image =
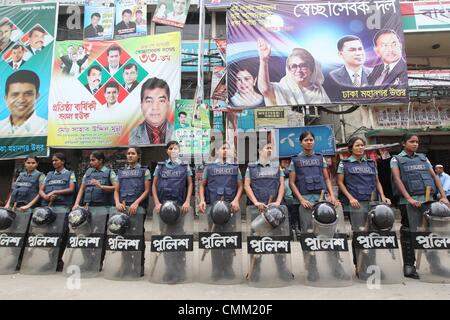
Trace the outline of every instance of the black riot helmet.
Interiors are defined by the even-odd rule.
[[[181,211],[179,206],[173,201],[167,201],[161,206],[160,211],[160,217],[163,222],[168,225],[172,225],[176,223],[179,218],[181,214]]]
[[[325,224],[331,224],[337,221],[337,214],[335,208],[333,204],[329,202],[323,201],[324,202],[319,202],[314,205],[312,212],[312,214],[315,220],[320,223]]]
[[[69,223],[72,229],[76,229],[88,224],[91,218],[91,214],[90,211],[82,207],[79,207],[69,213],[68,218]]]
[[[227,223],[231,217],[231,207],[229,203],[222,200],[221,200],[214,202],[214,203],[211,209],[211,218],[214,224],[221,225],[223,225]]]
[[[9,209],[5,208],[0,208],[0,230],[4,230],[10,228],[16,216],[16,213],[13,211]]]
[[[263,213],[264,217],[269,224],[274,228],[275,228],[282,224],[284,221],[286,217],[285,213],[277,206],[273,205],[269,205],[269,207]]]
[[[38,207],[34,209],[31,221],[32,225],[36,227],[40,227],[42,226],[49,225],[55,221],[56,219],[56,215],[53,210],[49,207]]]
[[[110,217],[108,221],[108,229],[111,233],[116,234],[122,235],[123,234],[127,231],[130,226],[130,220],[129,216],[123,213],[119,213]]]
[[[433,217],[450,217],[450,210],[448,206],[443,203],[436,201],[430,201],[423,204],[422,205],[422,212],[427,215]]]
[[[386,204],[378,204],[373,206],[369,212],[369,218],[373,227],[378,230],[383,231],[387,231],[391,230],[394,224],[395,218],[394,212],[390,206]]]

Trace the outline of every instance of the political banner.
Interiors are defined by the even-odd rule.
[[[258,103],[258,107],[265,106],[356,104],[406,103],[408,99],[407,91],[408,85],[407,65],[405,60],[404,39],[399,4],[398,0],[332,1],[251,0],[247,1],[233,1],[231,8],[227,12],[227,66],[228,96],[232,107],[255,107],[249,102]]]
[[[327,156],[335,155],[336,151],[335,146],[335,138],[333,129],[331,125],[319,125],[315,126],[307,126],[295,128],[282,128],[278,129],[278,148],[280,157],[290,157],[300,153],[303,149],[299,141],[300,134],[308,130],[315,135],[315,152],[321,153]]]
[[[260,128],[277,127],[288,127],[288,109],[281,107],[267,107],[265,108],[259,108],[255,110],[255,126],[258,130]]]
[[[71,41],[57,42],[52,81],[52,88],[49,100],[49,146],[60,147],[97,147],[137,145],[161,145],[169,141],[173,133],[174,111],[174,101],[180,97],[181,76],[180,65],[181,59],[180,32],[112,41]],[[69,61],[65,55],[74,50],[83,54]]]
[[[140,3],[143,1],[137,0],[117,0],[116,3],[115,19],[116,23],[115,28],[115,39],[119,39],[124,38],[135,36],[143,36],[147,35],[147,23],[146,19],[147,13],[147,6]]]
[[[102,5],[102,3],[96,2],[91,3],[89,2],[85,5],[84,20],[84,39],[89,40],[109,40],[113,39],[114,29],[114,19],[115,7],[107,5]]]
[[[180,28],[183,28],[186,20],[189,9],[190,4],[191,0],[159,0],[158,5],[153,16],[152,21],[156,23],[172,26]]]
[[[173,138],[180,143],[180,156],[190,158],[191,155],[198,156],[204,155],[209,152],[210,134],[211,124],[210,126],[209,110],[207,104],[195,104],[195,101],[191,99],[182,99],[175,102],[175,129]]]
[[[15,158],[30,154],[40,156],[47,156],[47,151],[46,141],[48,122],[48,102],[55,37],[55,29],[58,12],[56,3],[39,3],[0,7],[0,96],[4,99],[0,99],[0,158]]]

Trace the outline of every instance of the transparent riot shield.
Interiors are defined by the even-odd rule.
[[[281,287],[290,285],[293,279],[291,259],[290,232],[289,227],[287,206],[280,206],[279,208],[284,214],[285,218],[276,227],[267,221],[257,207],[253,206],[247,206],[246,212],[248,231],[247,243],[248,261],[248,271],[246,277],[248,284],[255,287]]]
[[[63,232],[66,225],[66,219],[69,209],[68,207],[62,206],[53,206],[51,208],[56,215],[56,219],[51,224],[40,227],[37,227],[30,223],[27,241],[26,243],[20,272],[24,274],[47,274],[56,273],[56,271]]]
[[[193,224],[194,220],[193,211],[191,207],[187,214],[181,214],[179,218],[172,224],[167,224],[161,219],[159,214],[153,212],[151,244],[151,253],[148,273],[150,277],[150,282],[173,284],[191,282],[193,281]]]
[[[300,242],[302,247],[305,272],[305,284],[309,286],[318,287],[337,287],[352,286],[350,254],[348,248],[347,235],[345,227],[344,214],[341,206],[336,208],[337,220],[330,224],[326,224],[320,223],[313,218],[312,209],[307,209],[299,205],[301,232]]]
[[[374,221],[371,211],[377,203],[371,203],[368,201],[360,201],[360,209],[349,208],[352,231],[352,245],[354,250],[356,262],[356,270],[359,280],[364,281],[376,281],[382,284],[393,284],[400,283],[403,278],[402,266],[400,256],[397,238],[396,234],[394,230],[383,230],[378,227]]]
[[[211,206],[208,204],[205,214],[200,214],[199,221],[199,281],[204,283],[219,284],[236,284],[241,283],[243,279],[242,270],[242,249],[241,216],[240,212],[233,214],[227,222],[222,224],[218,224],[214,223],[211,217]]]
[[[144,274],[144,252],[145,248],[144,231],[145,210],[141,207],[139,207],[136,214],[132,216],[130,214],[130,226],[124,234],[120,235],[116,235],[107,230],[106,249],[104,265],[104,278],[112,280],[139,280]],[[119,213],[113,208],[113,213],[109,216],[112,216]]]
[[[26,237],[32,211],[30,208],[24,212],[18,209],[15,209],[16,216],[12,224],[8,229],[0,230],[0,274],[10,274],[15,273],[18,268],[20,268],[20,260],[23,253],[24,246],[26,241]]]
[[[88,278],[98,276],[102,263],[102,257],[104,253],[105,229],[110,207],[98,206],[100,207],[89,207],[88,209],[91,214],[91,220],[86,224],[81,227],[74,230],[69,226],[69,236],[66,249],[63,257],[64,263],[64,274],[70,276],[74,270],[80,271],[80,278]]]
[[[416,258],[416,269],[420,276],[420,280],[424,282],[437,283],[450,283],[450,217],[446,216],[440,217],[425,213],[423,208],[417,208],[407,205],[407,211],[412,237],[413,246],[415,250]]]

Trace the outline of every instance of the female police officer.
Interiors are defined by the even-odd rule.
[[[25,212],[30,209],[37,205],[40,197],[39,194],[39,185],[43,183],[45,176],[44,174],[36,169],[39,163],[36,157],[29,156],[25,158],[25,170],[19,174],[14,184],[12,192],[10,197],[5,205],[6,208],[13,206],[18,207],[20,211]]]
[[[227,161],[231,158],[229,151],[231,146],[227,143],[223,143],[218,150],[218,156],[214,163],[207,164],[203,172],[202,180],[200,185],[199,194],[200,201],[199,206],[200,213],[205,213],[207,204],[210,207],[215,201],[222,200],[230,203],[231,211],[235,213],[240,211],[239,201],[243,191],[242,177],[238,165]],[[233,250],[211,250],[212,266],[212,280],[215,281],[225,278],[227,280],[231,280],[235,278],[235,273],[233,269]],[[230,219],[230,223],[235,225],[235,221]],[[236,214],[231,218],[236,220]],[[234,225],[229,227],[234,230]]]
[[[74,172],[65,168],[66,158],[64,153],[58,152],[52,155],[52,163],[55,170],[48,173],[44,182],[40,186],[39,193],[43,200],[43,205],[47,205],[52,202],[52,210],[58,213],[63,213],[67,216],[64,221],[64,229],[58,259],[58,265],[57,270],[62,271],[63,264],[62,257],[66,245],[68,233],[68,224],[67,215],[69,212],[73,202],[73,197],[75,189],[76,178]]]
[[[340,199],[346,206],[346,208],[354,219],[351,219],[352,227],[353,231],[358,231],[360,227],[364,226],[367,221],[367,215],[369,211],[370,201],[378,199],[372,197],[378,192],[381,201],[390,204],[390,199],[386,198],[381,184],[378,177],[376,164],[372,159],[368,159],[364,156],[366,141],[359,137],[352,137],[348,142],[347,148],[351,153],[350,157],[340,162],[337,171],[337,183],[341,192]],[[359,274],[358,272],[358,277],[363,278],[367,278],[366,272]],[[353,259],[356,266],[356,256],[354,246],[353,249]],[[357,219],[360,215],[362,219]]]
[[[181,213],[186,216],[189,211],[191,198],[193,189],[192,176],[192,172],[188,164],[182,162],[179,156],[179,143],[176,141],[169,141],[166,146],[166,150],[168,157],[167,161],[159,162],[155,170],[154,175],[152,192],[155,204],[154,213],[161,214],[161,207],[167,201],[175,201],[177,206],[181,206]],[[162,279],[163,283],[177,283],[185,281],[186,277],[186,258],[184,250],[183,252],[164,252],[164,260],[166,265],[166,269]],[[171,226],[167,221],[162,233],[174,235],[184,233],[183,228],[185,218],[176,220]]]
[[[394,195],[400,196],[399,201],[401,216],[401,223],[400,236],[404,267],[404,276],[416,279],[420,278],[417,272],[416,273],[414,250],[410,232],[417,230],[418,223],[409,220],[410,217],[416,217],[420,216],[419,208],[420,208],[425,199],[426,187],[429,186],[432,188],[432,193],[440,193],[441,197],[440,201],[450,206],[439,179],[435,174],[429,161],[425,155],[417,152],[419,144],[419,139],[417,135],[413,133],[406,133],[402,139],[403,151],[392,158],[390,163],[393,182]],[[436,265],[430,265],[430,269]],[[439,268],[433,271],[439,272]]]

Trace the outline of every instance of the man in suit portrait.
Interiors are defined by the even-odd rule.
[[[374,67],[374,68],[368,79],[370,85],[380,86],[390,84],[395,85],[406,84],[408,80],[406,61],[404,59],[402,55],[402,44],[396,32],[390,29],[382,29],[375,34],[373,42],[374,42],[374,50],[377,56],[381,58],[382,63]]]
[[[96,12],[91,15],[91,24],[86,27],[84,31],[84,37],[87,38],[92,38],[96,37],[103,36],[103,33],[104,29],[99,23],[101,16],[98,12]]]
[[[38,26],[35,26],[29,33],[29,44],[26,48],[34,55],[41,51],[44,47],[44,43],[46,32],[42,27]]]
[[[122,65],[120,64],[120,60],[122,51],[120,47],[115,45],[111,45],[107,50],[107,55],[108,65],[106,66],[105,67],[108,72],[112,75],[113,75],[119,70]]]
[[[364,66],[366,57],[363,45],[361,40],[359,37],[352,35],[347,35],[338,40],[337,45],[338,53],[345,64],[341,67],[330,72],[330,76],[338,85],[353,87],[360,87],[367,86],[368,82],[367,78],[372,70]]]
[[[102,71],[100,66],[96,65],[94,65],[88,69],[88,74],[87,78],[89,83],[85,85],[86,89],[92,94],[95,94],[99,89],[101,83],[102,75]]]
[[[125,34],[136,33],[136,23],[132,21],[131,20],[132,13],[130,9],[126,9],[122,11],[122,21],[116,25],[116,35],[121,35]]]
[[[134,63],[129,63],[124,66],[123,71],[123,75],[124,83],[123,85],[128,92],[130,92],[134,89],[136,88],[139,83],[137,80],[138,73],[138,69],[136,64]]]
[[[83,55],[81,55],[77,52],[73,46],[69,46],[68,49],[68,54],[60,57],[62,64],[63,62],[62,69],[63,74],[71,75],[74,76],[78,76],[82,71],[82,67],[88,58],[89,55],[81,45],[79,48],[83,48]]]
[[[11,60],[8,64],[15,70],[19,69],[25,62],[24,58],[23,58],[25,53],[25,49],[22,45],[18,44],[17,44],[12,47],[10,56]]]
[[[4,51],[5,50],[13,44],[13,41],[11,40],[11,36],[13,28],[13,24],[7,19],[5,19],[0,22],[0,52]]]

